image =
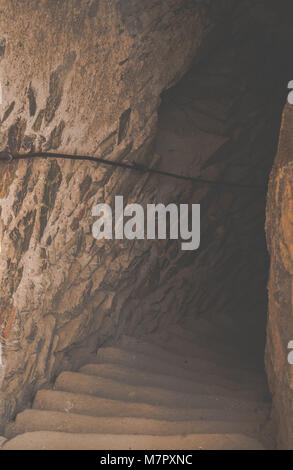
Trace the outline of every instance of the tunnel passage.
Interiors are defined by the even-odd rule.
[[[132,343],[122,335],[126,333],[140,339],[134,348],[143,349],[142,338],[172,345],[175,340],[168,337],[170,328],[182,328],[185,342],[194,340],[201,353],[201,360],[212,359],[214,373],[218,368],[217,358],[224,354],[224,363],[229,369],[231,357],[238,387],[250,386],[243,394],[267,400],[267,387],[259,387],[254,374],[241,377],[243,369],[258,373],[265,382],[263,361],[266,324],[268,263],[264,232],[266,186],[276,150],[282,109],[287,95],[287,84],[292,78],[285,47],[290,39],[290,28],[283,28],[284,13],[281,18],[268,8],[268,2],[244,2],[214,33],[213,40],[196,57],[194,64],[178,84],[161,95],[157,133],[157,101],[161,91],[181,76],[192,54],[187,52],[183,62],[153,88],[152,77],[144,76],[151,68],[151,62],[140,71],[136,93],[144,93],[142,102],[136,96],[121,103],[120,88],[111,106],[102,101],[102,118],[93,112],[91,129],[80,143],[75,120],[65,124],[60,118],[63,108],[55,115],[40,109],[25,121],[9,122],[14,116],[14,104],[4,116],[9,125],[8,137],[23,150],[32,140],[46,148],[73,151],[87,140],[87,153],[106,152],[107,158],[129,158],[146,165],[216,181],[239,183],[238,188],[173,182],[159,176],[151,178],[118,171],[112,172],[84,164],[72,166],[58,162],[19,165],[8,169],[3,186],[4,200],[2,218],[6,221],[4,247],[9,247],[14,255],[8,258],[2,287],[9,300],[14,295],[18,309],[7,308],[0,314],[8,359],[4,388],[19,401],[40,411],[70,410],[55,391],[83,393],[89,385],[74,375],[62,375],[62,370],[77,370],[85,364],[84,374],[96,375],[96,352],[103,367],[98,366],[98,374],[134,379],[121,368],[130,359],[114,347],[121,345],[131,349]],[[90,234],[91,208],[98,196],[110,201],[114,194],[123,194],[126,200],[146,204],[152,202],[201,203],[201,249],[193,253],[183,253],[174,241],[152,243],[139,241],[95,244]],[[49,75],[66,94],[70,88],[63,88],[63,82],[79,70],[73,62],[80,59],[73,53]],[[16,429],[8,430],[7,435],[37,429],[41,421],[35,415],[33,421],[22,415]],[[59,89],[48,98],[46,106],[59,106],[62,100],[70,102],[75,95],[62,97]],[[117,399],[115,387],[104,385],[96,393]],[[134,71],[121,72],[120,84],[129,75]],[[191,15],[187,14],[190,30],[195,34]],[[168,50],[163,59],[171,61],[172,53]],[[207,389],[213,394],[219,384],[214,384]],[[55,117],[54,126],[48,128],[48,120]],[[51,387],[56,379],[55,390],[37,390]],[[27,133],[32,128],[38,135],[32,136]],[[156,371],[164,375],[165,365]],[[148,365],[138,361],[138,369]],[[249,184],[258,189],[239,187]],[[134,61],[136,71],[140,55]],[[83,115],[82,122],[88,122],[88,116]],[[230,429],[226,421],[222,431]],[[57,424],[51,416],[51,427]],[[221,394],[225,383],[220,381]],[[128,64],[122,60],[118,66]],[[193,362],[188,355],[187,363]],[[144,60],[151,56],[145,53]]]
[[[268,260],[264,228],[267,185],[277,148],[282,110],[288,93],[286,89],[290,76],[290,70],[282,42],[250,19],[242,29],[228,33],[207,59],[194,65],[178,85],[164,93],[159,113],[159,129],[155,151],[163,157],[161,168],[205,179],[219,181],[219,186],[198,185],[192,196],[192,202],[201,202],[201,246],[199,252],[188,256],[194,264],[194,287],[193,308],[179,320],[181,324],[190,327],[195,319],[210,322],[219,328],[219,341],[231,342],[238,353],[253,366],[263,367],[266,332],[267,302]],[[230,188],[220,184],[227,182],[239,183],[239,188]],[[251,185],[251,189],[240,186]]]

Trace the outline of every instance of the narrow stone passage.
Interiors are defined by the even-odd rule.
[[[191,195],[191,201],[201,203],[201,244],[199,252],[185,256],[186,264],[193,262],[193,292],[188,299],[194,308],[186,309],[186,314],[181,316],[181,322],[187,326],[194,316],[235,328],[236,335],[226,334],[224,340],[234,343],[236,354],[241,352],[243,360],[263,369],[267,311],[267,295],[266,290],[269,263],[264,230],[265,220],[266,189],[277,147],[282,110],[286,97],[287,78],[290,74],[281,52],[281,43],[271,50],[272,62],[266,61],[264,52],[270,45],[270,40],[264,37],[263,31],[251,26],[249,30],[240,28],[237,33],[227,32],[219,47],[215,46],[214,52],[207,59],[193,67],[178,85],[164,94],[159,116],[159,131],[157,141],[157,153],[162,156],[162,168],[211,180],[254,185],[265,188],[259,191],[203,186],[197,187]],[[169,182],[162,181],[162,193]],[[184,266],[184,259],[176,263]]]
[[[182,195],[190,201],[202,203],[202,241],[200,253],[189,253],[176,256],[173,268],[190,287],[185,287],[185,306],[180,313],[180,319],[166,315],[159,328],[145,334],[143,319],[134,336],[115,336],[99,349],[95,358],[76,372],[69,371],[59,374],[52,389],[38,390],[31,408],[18,414],[15,421],[6,426],[6,449],[270,449],[275,445],[270,423],[271,405],[264,368],[264,355],[266,312],[266,290],[268,263],[264,233],[265,191],[258,193],[243,190],[206,187],[188,188],[180,183],[174,192],[179,203]],[[194,65],[178,85],[163,95],[159,115],[159,127],[155,151],[161,158],[161,169],[204,178],[265,186],[275,154],[281,114],[286,89],[284,76],[279,77],[272,65],[261,61],[263,44],[259,43],[261,32],[246,29],[246,34],[228,37],[207,61]],[[156,197],[163,201],[170,190],[168,180],[161,180]],[[173,270],[170,266],[165,277]],[[184,273],[192,264],[192,270]]]

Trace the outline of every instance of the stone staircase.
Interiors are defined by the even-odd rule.
[[[240,360],[230,346],[222,342],[214,342],[218,329],[202,325],[200,332],[201,341],[189,330],[185,330],[178,326],[169,327],[163,333],[150,335],[140,339],[124,336],[114,344],[99,349],[95,362],[84,366],[77,372],[62,372],[58,377],[52,390],[38,390],[31,408],[18,414],[15,421],[7,426],[4,450],[29,449],[37,450],[80,449],[113,450],[132,449],[149,450],[172,449],[188,450],[205,449],[245,450],[271,448],[271,442],[267,433],[270,408],[264,375],[245,366],[239,367]]]
[[[177,321],[178,313],[190,310],[190,305],[197,305],[189,321],[186,317],[184,326],[172,325],[157,333],[138,338],[125,336],[99,349],[94,361],[75,372],[61,372],[51,390],[38,390],[31,408],[18,414],[15,421],[7,426],[3,449],[86,449],[118,450],[131,449],[153,450],[170,449],[219,449],[236,450],[270,449],[275,446],[270,431],[270,402],[262,360],[264,323],[260,317],[264,309],[261,294],[267,281],[264,265],[265,242],[262,238],[265,198],[245,191],[229,194],[219,193],[217,188],[210,189],[203,202],[205,213],[209,212],[202,225],[204,243],[197,258],[184,254],[174,260],[166,256],[167,268],[160,276],[172,279],[150,305],[150,313],[160,298],[166,294],[165,306],[172,303],[168,293],[176,289],[177,302],[167,321]],[[159,127],[155,152],[162,157],[160,170],[182,172],[182,158],[190,176],[262,186],[267,178],[273,156],[271,116],[271,94],[263,86],[269,80],[262,80],[259,88],[251,85],[255,80],[255,71],[259,54],[252,54],[254,48],[242,40],[239,53],[232,40],[198,69],[191,70],[164,100],[159,113]],[[148,331],[157,327],[160,319],[150,314],[137,322],[136,330]],[[196,277],[190,283],[197,295],[180,290],[184,280],[193,274],[182,272],[192,261]],[[179,275],[173,278],[172,270]],[[168,184],[162,180],[159,185]]]

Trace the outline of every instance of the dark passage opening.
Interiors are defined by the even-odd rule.
[[[209,45],[203,52],[201,60],[194,64],[179,84],[164,93],[159,114],[159,131],[156,144],[158,153],[162,158],[161,168],[201,178],[260,186],[261,190],[237,189],[200,185],[192,193],[190,202],[201,204],[201,246],[199,252],[193,255],[194,271],[194,292],[192,308],[183,314],[180,323],[189,330],[207,332],[211,342],[229,343],[243,363],[253,368],[264,370],[264,356],[266,329],[268,262],[265,235],[265,218],[266,190],[277,147],[282,111],[288,93],[287,86],[293,75],[293,71],[287,54],[292,38],[286,9],[269,1],[264,5],[254,2],[250,9],[243,5],[236,8],[228,23],[216,30],[214,43]]]
[[[277,150],[282,111],[289,92],[288,84],[293,78],[293,68],[290,51],[293,42],[291,1],[260,0],[226,1],[230,15],[210,33],[196,60],[179,83],[163,93],[158,119],[158,131],[153,148],[153,135],[138,149],[129,155],[137,162],[178,174],[237,185],[233,187],[176,180],[169,176],[128,173],[126,177],[115,176],[114,186],[106,179],[105,194],[117,188],[128,202],[174,204],[201,204],[201,242],[199,250],[183,251],[178,239],[138,240],[110,243],[89,252],[97,255],[97,267],[73,264],[72,271],[89,282],[74,298],[72,312],[63,312],[67,291],[61,289],[57,307],[65,315],[52,327],[53,356],[54,386],[38,375],[32,344],[42,347],[33,322],[28,324],[31,330],[26,340],[33,361],[24,366],[24,384],[33,408],[20,413],[4,430],[8,439],[18,435],[20,440],[6,444],[12,447],[104,449],[195,449],[248,450],[275,447],[277,432],[273,429],[271,415],[272,407],[264,366],[267,313],[267,288],[269,265],[265,234],[266,197],[269,177]],[[128,108],[121,116],[118,142],[124,139],[134,113]],[[81,199],[101,186],[100,180],[93,180],[94,170],[84,178],[86,189]],[[216,14],[216,2],[201,2],[209,11],[207,16]],[[72,288],[78,285],[74,274],[68,285]],[[86,299],[79,316],[81,295]],[[78,238],[78,245],[86,244],[85,238]],[[150,119],[152,123],[155,113],[153,107]],[[98,271],[105,261],[106,270]]]

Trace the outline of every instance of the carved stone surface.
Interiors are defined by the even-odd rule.
[[[229,1],[217,2],[216,9],[207,2],[196,2],[188,0],[133,0],[109,1],[49,0],[16,2],[0,0],[0,44],[1,80],[3,97],[0,140],[0,151],[8,147],[11,152],[38,150],[84,154],[124,160],[131,151],[133,159],[151,165],[156,159],[149,150],[156,131],[160,94],[179,80],[188,69],[192,60],[200,50],[204,39],[213,27],[215,15],[222,14]],[[36,387],[47,384],[60,368],[73,367],[86,356],[108,337],[126,328],[135,312],[137,324],[144,306],[130,308],[129,318],[122,316],[123,306],[134,294],[141,299],[154,288],[159,279],[160,259],[157,246],[144,243],[119,242],[115,243],[96,242],[91,234],[92,206],[99,202],[109,202],[119,193],[127,199],[138,201],[148,178],[85,162],[37,159],[2,165],[0,170],[1,224],[1,256],[0,265],[1,287],[0,328],[2,342],[5,349],[6,375],[3,388],[16,397],[19,403],[29,400]],[[157,320],[154,309],[148,328],[153,328]],[[155,197],[156,189],[154,183],[147,196]],[[74,345],[77,352],[67,356]]]
[[[13,418],[16,408],[16,402],[12,397],[7,394],[3,392],[0,392],[0,448],[3,443],[1,436],[1,434],[4,430],[4,426],[6,422]]]
[[[265,295],[267,259],[263,229],[265,204],[265,191],[223,190],[216,186],[193,185],[80,161],[31,159],[12,163],[0,162],[1,253],[0,260],[0,332],[4,353],[5,377],[1,388],[13,398],[0,414],[0,424],[14,413],[14,397],[19,408],[29,402],[37,389],[48,386],[61,370],[73,369],[89,361],[99,346],[125,332],[138,334],[152,332],[167,322],[186,321],[192,316],[218,318],[222,325],[238,324],[235,346],[254,356],[253,337],[260,338],[257,346],[262,362],[266,305]],[[91,155],[115,160],[130,161],[198,177],[264,186],[273,161],[279,125],[281,81],[279,75],[278,48],[271,49],[272,38],[286,38],[293,28],[275,28],[274,14],[266,14],[268,2],[243,1],[230,24],[231,34],[218,51],[210,33],[237,1],[151,0],[61,0],[0,0],[0,60],[3,101],[1,106],[0,150],[28,152],[32,149]],[[292,339],[292,166],[290,162],[290,109],[286,108],[278,159],[272,173],[267,214],[267,233],[271,257],[269,324],[266,359],[271,388],[274,395],[276,422],[286,424],[279,432],[279,441],[285,448],[292,439],[292,373],[287,361],[287,342]],[[125,202],[150,203],[200,203],[203,216],[201,229],[202,241],[200,252],[182,252],[177,241],[95,241],[92,235],[92,206],[100,202],[112,203],[115,195],[124,195]],[[270,51],[270,60],[263,61],[263,42]],[[197,62],[209,50],[209,59],[197,68]],[[184,78],[194,58],[195,64]],[[250,10],[252,18],[243,15]]]
[[[273,412],[278,432],[278,440],[281,448],[292,449],[293,435],[293,366],[289,364],[288,357],[289,353],[288,344],[293,338],[293,194],[293,139],[292,135],[293,119],[293,109],[292,105],[287,104],[284,111],[277,157],[271,175],[268,197],[266,226],[267,230],[267,238],[271,261],[268,291],[269,295],[269,304],[266,357],[266,367],[273,396],[274,407]]]

